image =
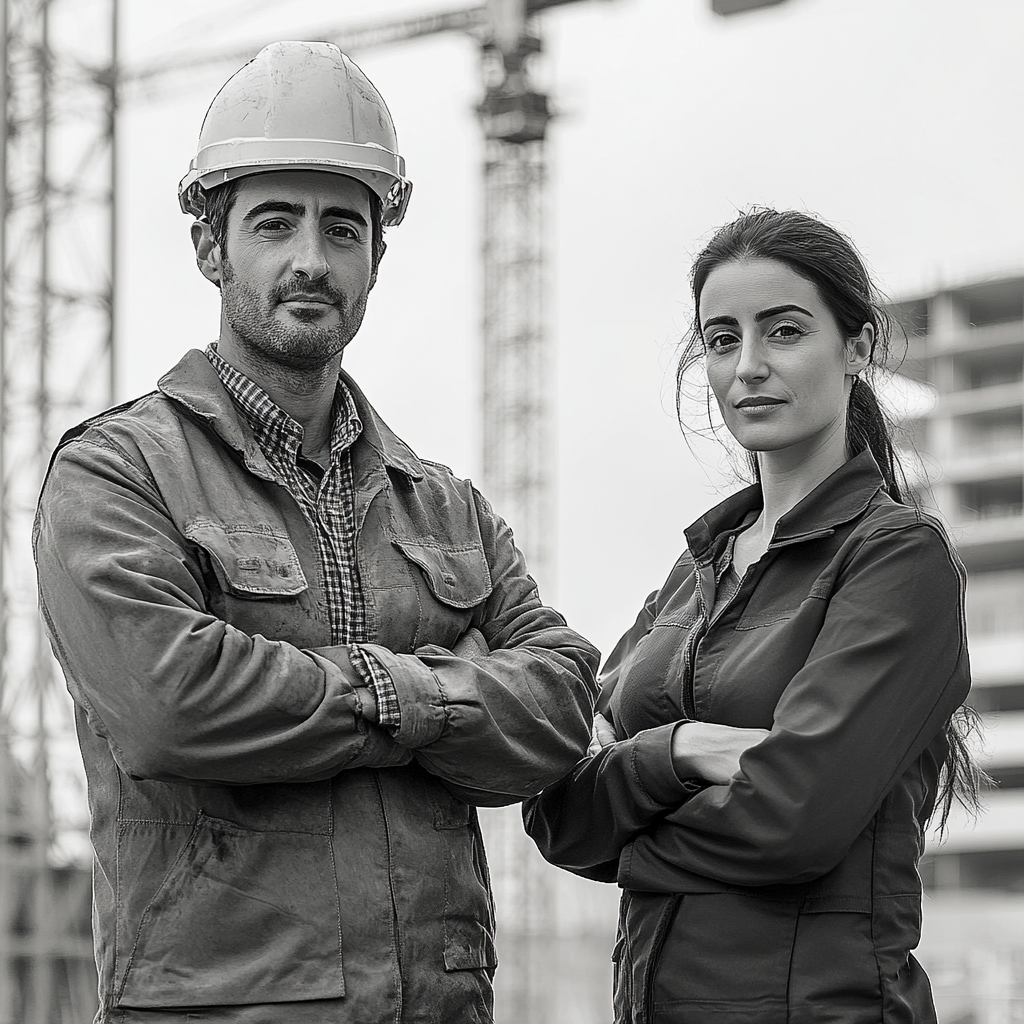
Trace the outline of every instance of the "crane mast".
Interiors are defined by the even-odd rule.
[[[542,47],[521,0],[514,0],[497,13],[482,50],[485,96],[476,111],[484,133],[484,284],[482,338],[483,492],[511,526],[533,576],[547,589],[552,585],[551,545],[551,484],[550,359],[544,327],[544,234],[545,138],[550,117],[547,96],[532,87],[529,63]],[[550,987],[544,982],[543,941],[555,928],[551,872],[525,834],[518,806],[483,813],[483,822],[495,891],[502,965],[496,977],[496,1008],[502,1021],[538,1023],[550,1021]]]

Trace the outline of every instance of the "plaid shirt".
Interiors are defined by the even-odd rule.
[[[348,645],[351,663],[364,684],[375,694],[380,725],[400,727],[401,715],[396,691],[390,676],[373,655],[358,645],[368,641],[365,599],[360,584],[355,553],[354,489],[350,450],[363,428],[347,388],[339,381],[336,392],[329,465],[325,471],[301,454],[303,427],[276,404],[264,390],[222,358],[212,343],[205,351],[227,391],[251,427],[256,440],[278,481],[294,498],[315,532],[321,563],[333,644]]]

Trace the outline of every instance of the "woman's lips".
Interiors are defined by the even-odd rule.
[[[734,404],[737,409],[748,410],[758,410],[774,408],[784,404],[784,400],[765,396],[743,398]]]

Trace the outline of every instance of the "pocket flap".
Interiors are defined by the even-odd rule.
[[[437,544],[396,539],[392,542],[408,559],[421,569],[431,591],[438,600],[452,607],[464,609],[473,607],[483,602],[491,593],[493,588],[489,568],[481,546],[443,547]]]
[[[308,585],[293,545],[287,537],[273,532],[268,528],[251,525],[230,526],[206,520],[195,520],[186,526],[184,535],[207,551],[217,580],[225,590],[235,595],[270,598],[294,596],[306,590]]]

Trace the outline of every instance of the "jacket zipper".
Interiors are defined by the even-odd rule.
[[[700,567],[695,564],[696,572],[695,591],[701,618],[701,627],[692,629],[684,647],[683,661],[686,671],[682,697],[684,719],[695,721],[694,679],[696,655],[700,640],[706,635],[709,625],[709,615],[703,597],[700,576]]]

